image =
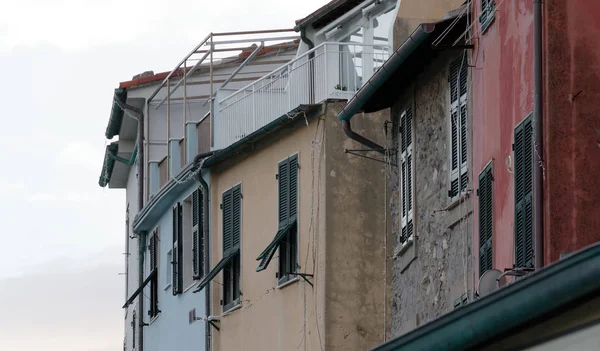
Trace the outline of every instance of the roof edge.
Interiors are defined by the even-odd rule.
[[[114,168],[115,158],[118,152],[118,142],[113,142],[106,146],[105,154],[102,168],[100,177],[98,183],[100,187],[104,188],[110,181],[111,176],[112,178],[112,173]]]
[[[119,135],[123,117],[124,112],[120,106],[118,102],[125,103],[127,98],[127,93],[126,89],[118,87],[114,90],[113,99],[111,106],[111,111],[108,124],[105,133],[105,137],[110,140],[116,135]]]

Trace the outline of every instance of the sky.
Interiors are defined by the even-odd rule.
[[[125,190],[99,188],[98,183],[106,142],[104,133],[108,120],[114,88],[134,75],[149,70],[156,72],[168,71],[210,32],[283,28],[292,28],[296,21],[328,2],[324,0],[285,1],[275,0],[184,1],[180,0],[0,0],[0,71],[3,76],[0,92],[1,120],[0,139],[0,240],[0,350],[93,351],[119,350],[122,346],[123,334],[124,273],[125,213]]]

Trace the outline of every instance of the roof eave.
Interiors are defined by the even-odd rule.
[[[410,350],[435,350],[439,349],[456,350],[472,349],[529,323],[557,312],[576,301],[597,296],[600,291],[600,282],[597,278],[600,274],[600,243],[590,246],[527,277],[489,295],[443,316],[425,325],[372,350],[375,351]]]
[[[102,167],[101,174],[99,180],[99,187],[105,187],[109,184],[112,173],[114,168],[115,158],[118,152],[118,142],[114,142],[106,146],[105,154]]]
[[[116,88],[114,92],[113,100],[111,106],[112,106],[108,124],[105,133],[106,138],[110,140],[116,135],[119,135],[123,119],[124,112],[117,102],[125,103],[127,98],[127,93],[126,89],[122,88]]]

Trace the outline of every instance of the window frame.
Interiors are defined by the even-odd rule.
[[[221,294],[222,298],[221,302],[223,312],[226,312],[241,304],[242,278],[242,247],[243,225],[243,197],[242,184],[241,182],[229,188],[221,193],[221,236],[223,257],[226,257],[226,251],[235,249],[239,245],[239,252],[233,256],[231,260],[224,266],[221,272],[223,276]],[[232,217],[232,240],[231,247],[225,248],[225,213],[226,209],[224,205],[225,195],[230,192],[232,197],[232,210],[235,211],[233,192],[237,190],[240,192],[239,199],[239,242],[236,246],[233,229],[234,223],[234,217]],[[232,270],[234,277],[228,277]],[[237,274],[237,285],[235,276]],[[232,216],[235,214],[232,211]]]
[[[468,55],[464,52],[448,64],[448,95],[449,112],[447,126],[448,130],[449,162],[448,191],[448,195],[450,203],[454,203],[467,194],[468,188],[471,181],[469,174],[470,143],[469,130],[469,107],[468,103],[469,89],[468,83],[469,79],[468,64]],[[460,94],[460,79],[463,68],[459,68],[459,72],[456,77],[452,77],[452,66],[458,64],[464,67],[466,76],[465,81],[466,86],[464,94]],[[453,128],[455,125],[453,118],[454,113],[458,118],[456,128],[456,138],[457,142],[456,149],[457,168],[453,168],[453,161],[454,157],[453,152],[454,148],[453,141]],[[453,101],[452,90],[452,84],[453,78],[457,78],[458,82],[456,86],[457,94],[457,99]],[[454,182],[457,182],[458,190],[456,194],[452,191]],[[464,138],[466,155],[463,155],[463,127],[464,129]],[[465,110],[463,123],[462,109]],[[466,179],[466,183],[463,187],[463,179]]]

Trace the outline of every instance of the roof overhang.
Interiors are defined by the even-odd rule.
[[[538,332],[530,332],[526,338],[513,338],[511,348],[494,348],[494,343],[528,329],[538,326],[558,317],[558,325],[565,325],[567,320],[559,318],[580,306],[598,305],[600,290],[600,242],[581,250],[518,281],[489,295],[457,309],[425,325],[374,349],[374,351],[409,350],[466,350],[486,348],[491,349],[521,349],[527,345],[538,344],[557,335],[544,335]],[[571,330],[591,321],[585,314],[579,316],[577,320],[569,322]],[[592,310],[587,313],[596,313],[595,321],[600,320],[600,316],[597,311]]]
[[[386,61],[382,66],[361,88],[338,114],[338,119],[348,121],[357,113],[362,112],[371,113],[391,107],[395,99],[401,94],[403,90],[409,87],[417,75],[421,73],[428,64],[444,50],[463,50],[465,46],[460,38],[464,37],[467,23],[466,10],[459,16],[454,16],[438,22],[420,24],[406,40]],[[458,40],[457,45],[450,45]],[[437,41],[442,35],[442,39]]]
[[[298,32],[310,25],[316,30],[324,27],[346,13],[362,3],[366,0],[333,0],[315,11],[306,17],[297,21],[294,30]]]
[[[104,188],[107,184],[111,188],[116,188],[121,189],[126,188],[131,166],[134,164],[137,157],[137,144],[132,141],[120,140],[107,145],[101,173],[99,181],[99,185]]]
[[[115,136],[119,135],[123,121],[124,112],[117,102],[125,103],[127,98],[127,93],[126,89],[120,88],[116,88],[114,92],[113,99],[111,106],[111,111],[108,124],[105,133],[106,138],[110,140]]]

